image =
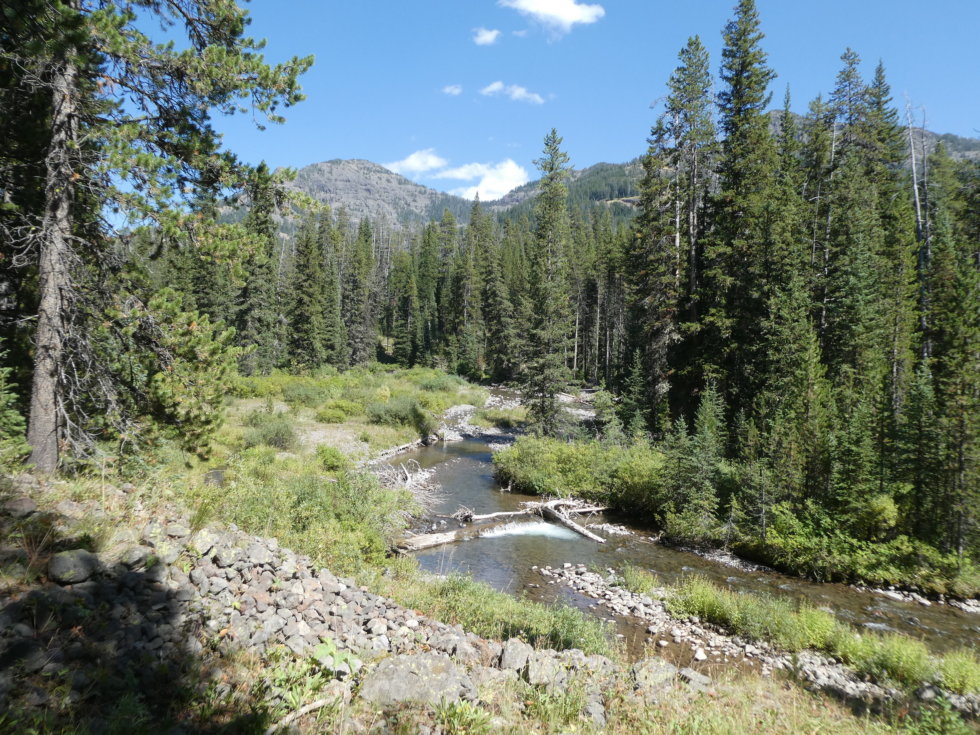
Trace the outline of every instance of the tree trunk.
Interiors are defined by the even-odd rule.
[[[51,139],[46,158],[45,208],[39,240],[39,307],[35,337],[35,357],[27,441],[32,449],[30,460],[39,472],[50,473],[57,469],[62,428],[60,415],[61,381],[70,278],[68,270],[71,230],[71,210],[73,199],[73,176],[70,157],[77,139],[77,68],[71,60],[64,60],[55,71],[52,82],[52,114]]]

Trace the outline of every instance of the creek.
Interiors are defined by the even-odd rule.
[[[625,518],[610,513],[594,517],[588,522],[618,524],[629,530],[629,535],[613,535],[598,528],[597,532],[608,540],[604,545],[587,540],[563,527],[541,520],[522,520],[492,529],[486,536],[415,553],[421,567],[436,574],[467,573],[501,591],[548,603],[562,601],[613,622],[631,654],[639,657],[649,642],[645,627],[631,618],[615,618],[595,601],[541,575],[534,567],[561,567],[564,563],[583,564],[604,574],[630,563],[651,572],[668,585],[695,573],[734,590],[804,600],[814,606],[830,610],[840,619],[867,630],[896,631],[923,640],[935,651],[975,646],[980,636],[980,616],[938,603],[928,606],[838,584],[815,583],[769,571],[747,571],[656,543],[651,532],[630,524]],[[458,529],[459,523],[447,517],[463,505],[479,513],[517,510],[524,501],[541,499],[503,490],[494,479],[490,442],[499,440],[493,436],[438,443],[399,455],[397,462],[417,461],[422,468],[432,471],[429,481],[441,489],[423,531]]]

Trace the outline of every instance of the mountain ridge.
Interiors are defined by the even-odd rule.
[[[440,219],[446,208],[461,222],[468,222],[472,201],[422,185],[369,160],[356,158],[327,160],[300,168],[288,186],[336,209],[344,208],[354,221],[364,217],[409,226]],[[603,203],[610,207],[614,218],[629,217],[635,208],[642,168],[638,157],[625,163],[599,162],[585,168],[572,170],[569,182],[569,202],[582,210],[593,203]],[[515,188],[499,199],[481,203],[490,212],[517,217],[531,213],[540,181],[536,180]],[[941,141],[955,159],[980,161],[980,139],[915,129],[927,151],[931,151]],[[778,130],[781,112],[770,113],[773,130]]]

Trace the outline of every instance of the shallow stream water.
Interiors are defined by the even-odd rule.
[[[610,513],[592,521],[620,524],[632,531],[627,537],[598,532],[608,540],[604,545],[589,541],[563,527],[543,521],[527,520],[499,527],[484,537],[426,550],[415,554],[423,568],[436,573],[465,572],[499,590],[546,602],[562,600],[614,622],[631,652],[641,652],[646,638],[645,627],[629,619],[613,619],[608,610],[564,586],[550,583],[532,567],[580,563],[604,572],[620,568],[628,562],[648,570],[669,585],[697,573],[732,589],[809,601],[813,606],[829,609],[844,621],[873,630],[894,630],[924,640],[932,649],[941,651],[962,646],[974,647],[980,639],[980,616],[950,606],[899,601],[844,585],[814,583],[773,572],[749,572],[655,543],[650,533],[632,526],[622,518]],[[442,489],[427,524],[437,523],[437,530],[449,530],[459,527],[455,520],[445,518],[464,505],[477,513],[517,510],[524,501],[540,499],[503,490],[494,480],[490,445],[479,438],[424,447],[398,457],[399,462],[414,460],[433,473],[429,480]]]

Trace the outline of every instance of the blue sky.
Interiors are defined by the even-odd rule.
[[[429,187],[489,200],[536,176],[534,164],[547,131],[557,127],[574,166],[581,168],[603,161],[622,162],[641,154],[667,80],[689,35],[699,34],[710,52],[713,71],[717,77],[723,26],[732,14],[735,0],[308,0],[252,0],[252,35],[267,39],[266,59],[277,62],[294,55],[315,54],[317,63],[302,81],[308,100],[286,111],[287,123],[258,132],[246,117],[218,120],[227,145],[248,161],[295,167],[336,158],[362,158],[386,165]],[[842,53],[848,45],[860,53],[867,78],[880,58],[884,61],[896,103],[904,109],[906,96],[931,130],[980,138],[980,0],[757,0],[770,64],[779,75],[772,87],[775,106],[789,83],[795,112],[805,112],[809,100],[832,89]]]

